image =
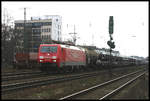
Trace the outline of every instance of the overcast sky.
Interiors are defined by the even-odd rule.
[[[2,2],[2,13],[1,11],[2,20],[3,22],[3,18],[4,8],[6,8],[5,12],[6,12],[11,16],[13,17],[13,20],[23,20],[24,18],[24,13],[23,8],[25,7],[27,8],[26,17],[27,15],[27,20],[30,20],[31,16],[55,15],[59,15],[62,16],[62,30],[63,40],[65,40],[69,38],[71,38],[68,34],[69,32],[73,32],[74,25],[75,25],[77,36],[80,38],[77,40],[77,44],[83,45],[90,45],[94,44],[96,46],[100,48],[109,48],[107,44],[107,42],[109,39],[108,26],[109,20],[109,16],[113,16],[114,18],[114,29],[113,38],[115,42],[116,47],[115,50],[120,51],[121,54],[129,56],[130,55],[134,55],[147,57],[148,55],[148,47],[149,43],[148,26],[149,22],[148,15],[148,2]],[[68,23],[68,28],[67,26]]]

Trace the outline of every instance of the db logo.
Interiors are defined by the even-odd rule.
[[[79,54],[74,51],[70,51],[70,55],[75,58],[78,58],[79,56]]]
[[[78,54],[74,53],[71,53],[71,54],[74,58],[78,58],[79,57]]]

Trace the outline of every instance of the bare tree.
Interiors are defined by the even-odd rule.
[[[3,18],[4,20],[2,24],[1,23],[2,28],[1,26],[2,30],[1,35],[1,46],[2,44],[1,48],[2,56],[1,54],[2,58],[1,56],[2,67],[5,67],[9,65],[12,65],[14,58],[14,54],[18,49],[20,45],[23,38],[21,37],[23,37],[23,33],[20,31],[12,27],[10,23],[12,23],[12,18],[8,13],[6,14],[5,10],[4,13],[4,18]]]

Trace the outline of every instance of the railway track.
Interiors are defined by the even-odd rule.
[[[33,73],[29,72],[31,73],[26,72],[24,73],[19,73],[5,76],[2,76],[2,82],[10,81],[15,80],[26,79],[36,77],[42,76],[46,75],[46,73],[40,72],[31,72]]]
[[[2,76],[2,83],[6,84],[8,80],[8,84],[10,80],[10,84],[12,80],[13,81],[15,82],[15,80],[21,80],[21,81],[33,78],[37,77],[35,78],[37,78],[41,76],[42,77],[47,76],[49,75],[45,75],[47,74],[39,71],[35,72],[29,72],[15,73],[10,73],[3,75]],[[53,72],[52,74],[54,74]],[[57,73],[56,72],[56,74],[57,74]]]
[[[13,76],[20,75],[33,74],[41,73],[41,71],[37,71],[35,72],[25,72],[13,73],[8,73],[2,74],[2,77]]]
[[[138,78],[145,74],[146,72],[145,68],[144,70],[141,70],[127,74],[122,76],[108,81],[97,85],[91,87],[80,91],[74,93],[69,95],[67,95],[63,97],[59,98],[59,100],[70,99],[91,99],[92,95],[91,97],[90,95],[98,94],[98,97],[95,97],[100,100],[109,98],[110,97],[113,95],[117,94],[117,92],[121,90],[124,87],[128,85]],[[115,88],[113,89],[115,90],[110,90],[110,85],[112,85],[113,83],[113,86],[115,82],[115,85],[119,86]],[[132,77],[134,78],[129,80],[129,78],[132,78],[130,77],[136,74],[136,76],[138,72],[139,74],[141,71],[142,73],[135,77]],[[119,82],[124,82],[121,84],[116,84]],[[125,81],[120,81],[123,80],[126,79]],[[94,92],[96,91],[96,93],[92,93]],[[93,99],[95,99],[94,97]]]
[[[99,98],[99,100],[107,99],[112,96],[116,94],[125,87],[132,83],[133,82],[137,79],[145,74],[147,72],[144,72],[139,75],[128,81],[122,85],[110,92],[103,96],[104,97]]]
[[[64,77],[53,78],[42,80],[38,80],[26,82],[12,84],[4,85],[0,86],[2,87],[2,93],[4,93],[12,91],[21,89],[25,88],[34,87],[45,85],[50,84],[61,82],[72,80],[83,78],[88,77],[95,76],[101,73],[102,72],[96,72],[98,73],[93,72],[95,73],[88,73],[76,75]]]
[[[27,82],[17,83],[9,84],[0,86],[2,87],[2,93],[5,93],[13,91],[22,89],[27,88],[40,86],[49,84],[53,84],[55,83],[67,81],[72,80],[84,78],[89,77],[96,76],[102,73],[103,72],[108,72],[106,71],[98,71],[100,72],[88,73],[75,75],[71,75],[63,77],[52,78],[41,80],[36,80]]]

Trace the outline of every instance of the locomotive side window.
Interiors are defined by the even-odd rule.
[[[40,50],[40,52],[44,53],[45,52],[56,53],[57,51],[57,47],[55,46],[42,46]]]

